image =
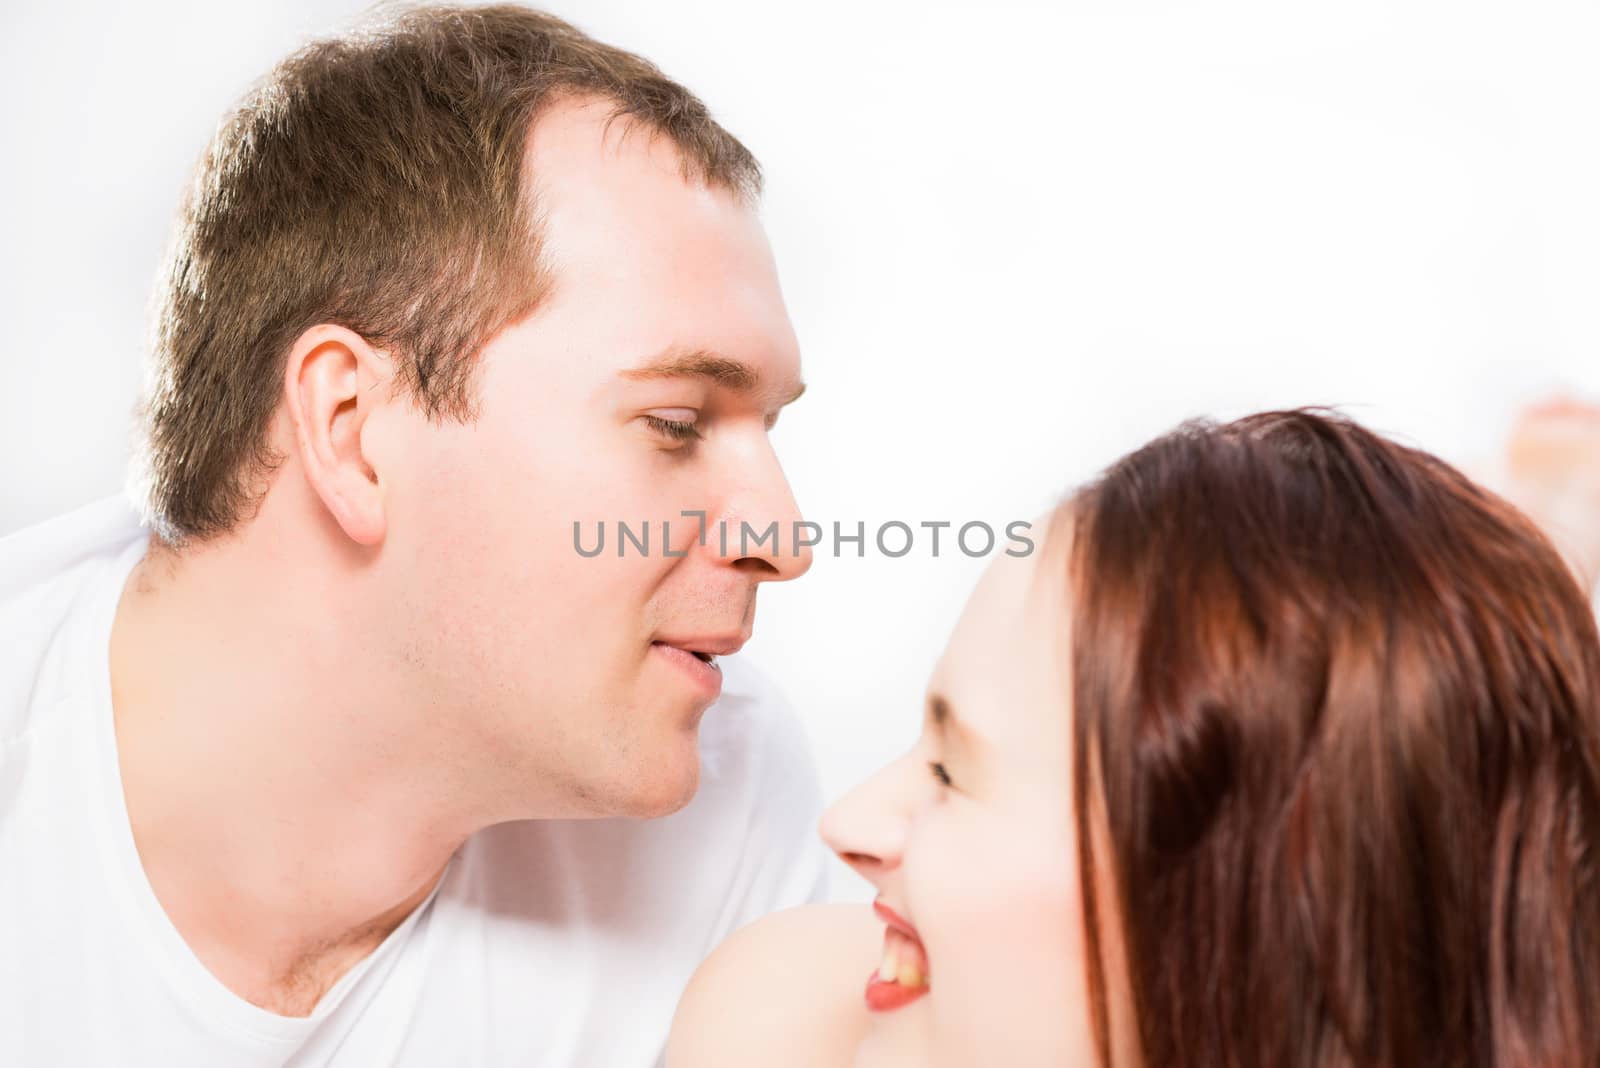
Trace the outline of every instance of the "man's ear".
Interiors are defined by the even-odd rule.
[[[373,388],[387,383],[390,372],[388,357],[350,329],[331,324],[319,324],[301,334],[288,353],[285,374],[285,404],[295,436],[295,444],[308,484],[350,540],[365,546],[380,544],[386,532],[386,519],[379,473],[363,448],[363,429],[376,407],[389,399],[389,388]]]

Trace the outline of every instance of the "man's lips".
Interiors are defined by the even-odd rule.
[[[881,1012],[899,1008],[925,995],[929,990],[929,971],[926,952],[911,924],[880,900],[874,902],[874,910],[887,926],[883,956],[879,967],[869,978],[865,991],[865,999],[869,1010]]]
[[[744,644],[745,635],[724,635],[681,638],[677,637],[657,639],[651,643],[651,650],[675,667],[690,683],[704,700],[714,700],[721,694],[722,672],[716,661],[717,656],[733,654]]]
[[[748,640],[749,634],[744,631],[710,634],[684,635],[658,635],[653,643],[670,646],[696,654],[702,654],[702,658],[736,654]]]

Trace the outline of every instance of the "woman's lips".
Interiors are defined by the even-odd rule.
[[[929,992],[929,972],[926,953],[911,925],[881,902],[875,902],[874,909],[887,925],[883,956],[879,967],[869,978],[865,992],[865,999],[869,1010],[882,1012],[897,1009]]]

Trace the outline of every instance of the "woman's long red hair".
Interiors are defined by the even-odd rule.
[[[1435,457],[1384,439],[1337,415],[1302,411],[1259,415],[1226,425],[1190,424],[1127,457],[1066,504],[1057,518],[1070,527],[1076,793],[1093,1011],[1102,1059],[1109,1060],[1107,989],[1124,983],[1143,1066],[1535,1068],[1600,1065],[1600,650],[1592,608],[1552,547],[1524,516]],[[1117,924],[1126,976],[1107,969],[1105,923]],[[1109,832],[1098,851],[1088,815],[1097,782]]]

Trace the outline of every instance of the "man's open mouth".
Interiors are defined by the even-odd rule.
[[[704,700],[713,700],[720,695],[723,683],[723,667],[718,661],[724,647],[709,641],[700,640],[692,642],[686,640],[672,641],[658,639],[652,642],[652,651],[674,666],[679,676]]]
[[[652,644],[665,650],[669,650],[676,654],[687,654],[704,664],[717,667],[717,654],[683,644],[660,640],[656,640]]]

